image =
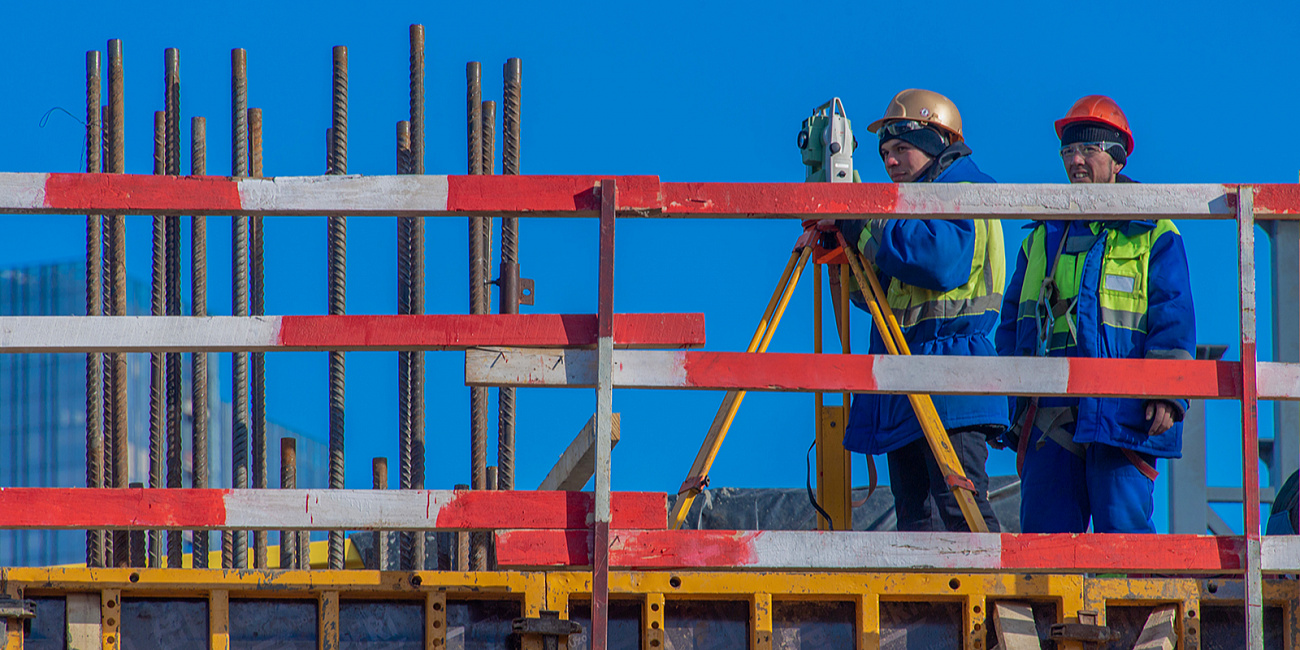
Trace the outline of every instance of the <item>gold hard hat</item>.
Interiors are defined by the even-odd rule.
[[[961,116],[955,104],[946,97],[936,92],[919,89],[908,89],[900,92],[890,101],[883,117],[871,123],[867,128],[869,132],[874,133],[886,122],[894,120],[912,120],[940,127],[951,134],[955,143],[963,140]]]

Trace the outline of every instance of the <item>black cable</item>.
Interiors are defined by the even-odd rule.
[[[816,446],[815,438],[806,455],[807,467],[807,493],[811,504],[818,513],[825,518],[828,524],[828,530],[835,530],[833,520],[829,514],[820,506],[816,499],[812,486],[812,469],[811,452]]]

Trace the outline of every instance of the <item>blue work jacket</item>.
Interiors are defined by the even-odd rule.
[[[1180,233],[1170,220],[1118,222],[1043,221],[1029,225],[1030,233],[1021,248],[1012,280],[1006,291],[996,342],[1000,355],[1140,359],[1193,359],[1195,350],[1195,317],[1186,255]],[[1077,444],[1100,443],[1163,457],[1181,457],[1182,416],[1187,400],[1170,400],[1177,408],[1174,426],[1160,435],[1148,436],[1151,421],[1146,418],[1146,399],[1045,397],[1039,399],[1039,407],[1077,407],[1072,435]],[[1047,325],[1049,309],[1039,305],[1040,286],[1046,273],[1053,273],[1062,297],[1076,300],[1073,332],[1062,319]],[[1025,400],[1011,399],[1011,411],[1019,411]]]
[[[1000,223],[995,220],[947,219],[898,219],[874,221],[860,236],[859,247],[879,270],[891,306],[913,355],[997,356],[990,337],[997,326],[1005,273],[1005,258]],[[884,394],[855,394],[843,444],[849,450],[872,455],[896,450],[924,435],[907,395]],[[948,431],[978,429],[997,434],[1008,426],[1007,402],[1001,397],[932,395],[936,410]],[[995,180],[981,171],[967,154],[948,165],[930,182],[951,183],[973,182],[991,183]],[[887,354],[887,348],[873,324],[870,354]],[[859,294],[854,294],[856,306],[865,310]]]

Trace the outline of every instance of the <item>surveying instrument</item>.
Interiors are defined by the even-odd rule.
[[[821,266],[828,266],[828,274],[838,273],[838,296],[833,305],[843,354],[849,354],[849,297],[856,282],[889,355],[910,355],[910,350],[871,260],[865,259],[854,242],[849,243],[836,225],[807,220],[746,352],[765,353],[809,259],[814,260],[814,354],[822,354],[822,295]],[[815,445],[817,449],[818,494],[814,496],[810,476],[808,491],[818,514],[819,530],[852,530],[852,514],[850,454],[841,443],[848,419],[852,395],[844,392],[841,405],[824,405],[824,393],[815,393]],[[861,183],[852,159],[857,144],[840,98],[834,98],[817,108],[803,123],[796,139],[806,170],[805,182]],[[972,532],[989,532],[975,501],[975,486],[965,475],[929,394],[908,394],[928,444]],[[669,521],[671,529],[681,528],[696,496],[708,485],[708,474],[747,391],[727,391],[689,473],[679,490]],[[868,457],[871,489],[877,484],[874,462]]]

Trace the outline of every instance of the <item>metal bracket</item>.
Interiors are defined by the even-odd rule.
[[[16,599],[6,596],[0,596],[0,619],[30,619],[35,617],[36,613],[36,602],[29,600]]]
[[[519,291],[518,300],[519,304],[533,306],[534,302],[535,287],[533,279],[527,278],[519,278]]]
[[[558,648],[558,641],[562,636],[567,640],[570,635],[583,633],[582,625],[573,621],[560,619],[558,611],[552,610],[541,610],[538,617],[527,617],[517,618],[512,621],[512,632],[520,639],[540,639],[545,650],[552,650]]]
[[[1072,640],[1090,644],[1105,643],[1120,637],[1107,626],[1098,624],[1098,613],[1093,610],[1079,610],[1077,623],[1068,623],[1052,624],[1049,633],[1049,639],[1056,640]]]
[[[678,494],[685,494],[689,493],[693,495],[698,494],[708,487],[710,480],[706,474],[705,476],[688,476],[680,486]]]

